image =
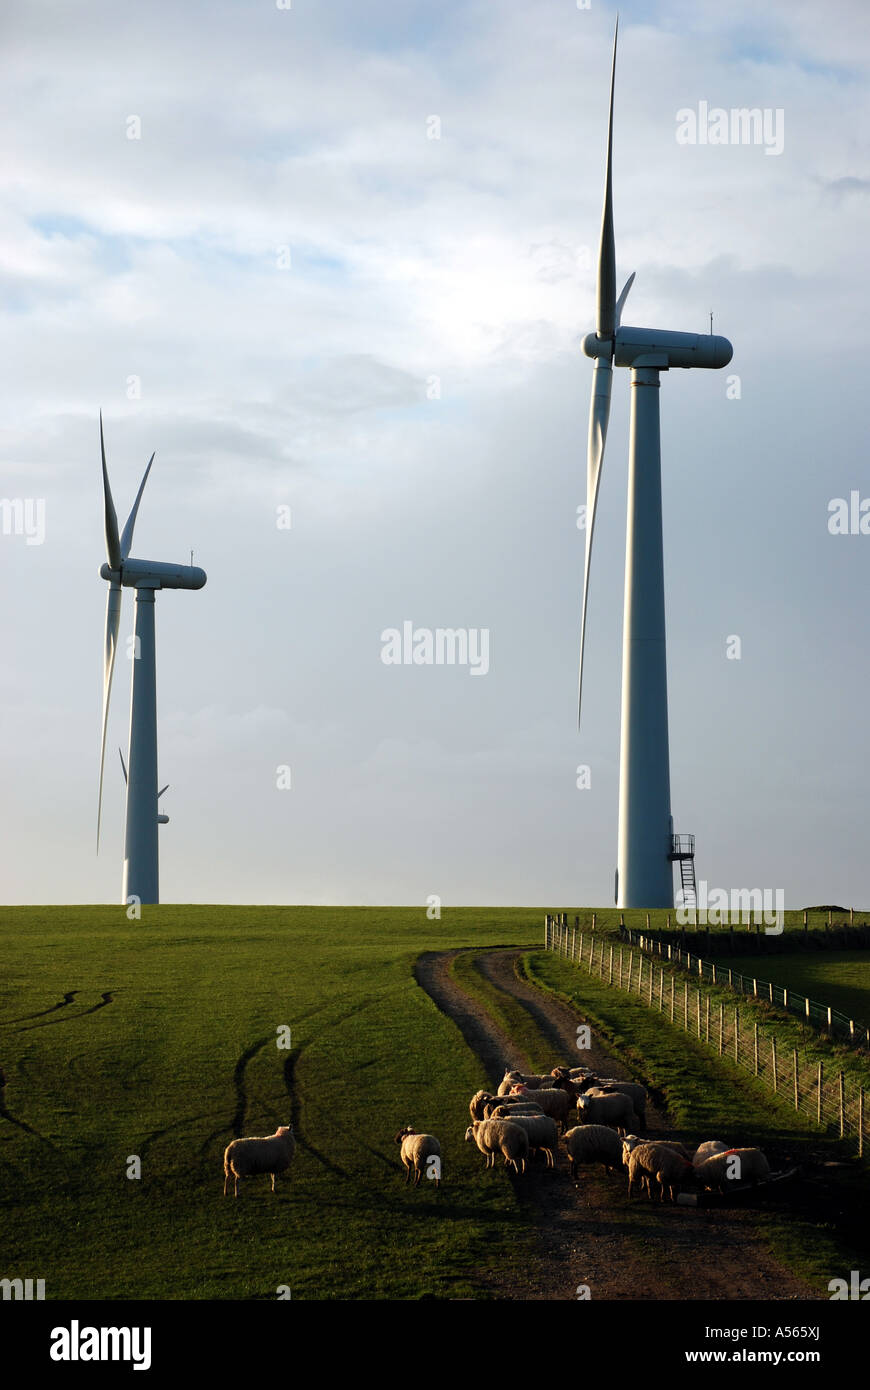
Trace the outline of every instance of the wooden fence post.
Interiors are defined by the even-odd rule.
[[[757,1077],[759,1073],[759,1026],[756,1021],[754,1024],[754,1072]]]
[[[775,1094],[778,1090],[777,1054],[776,1045],[776,1040],[775,1036],[771,1036],[771,1056],[773,1079],[773,1087]]]
[[[734,1015],[734,1052],[735,1062],[739,1063],[739,1009],[735,1006]]]
[[[705,1040],[709,1045],[710,1039],[710,1023],[711,1001],[708,994],[705,1001]]]
[[[664,973],[663,968],[660,968],[659,1002],[659,1010],[662,1014],[664,1011],[663,997],[664,979]]]
[[[597,914],[593,910],[592,917],[592,929],[593,933],[596,929],[597,919]]]
[[[684,984],[684,1030],[688,1032],[689,1024],[688,997],[688,983],[687,980]]]
[[[697,1035],[700,1040],[702,1035],[701,1022],[701,993],[699,988],[696,991],[697,1023]]]
[[[796,1112],[799,1108],[799,1080],[798,1055],[796,1047],[793,1051],[794,1090],[794,1102]]]
[[[718,1049],[719,1055],[722,1055],[724,1050],[724,1003],[720,1001],[719,1012],[719,1044]]]
[[[630,949],[629,953],[628,972],[628,978],[626,990],[629,994],[631,991],[631,985],[633,966],[633,953]]]
[[[581,932],[580,936],[579,951],[579,957],[581,964],[583,961],[583,949],[584,933]]]
[[[845,1089],[844,1074],[842,1070],[838,1074],[839,1092],[838,1098],[839,1102],[839,1122],[840,1138],[843,1139],[845,1132]]]
[[[823,1105],[822,1101],[823,1083],[823,1064],[820,1060],[818,1064],[818,1088],[817,1111],[817,1124],[822,1125],[822,1117]]]
[[[675,978],[672,974],[671,979],[670,1015],[670,1022],[673,1024],[675,1020]]]

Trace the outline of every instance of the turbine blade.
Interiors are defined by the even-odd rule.
[[[632,272],[625,284],[620,294],[616,304],[615,317],[615,327],[617,331],[620,327],[622,314],[629,292],[635,279],[636,272]]]
[[[122,749],[119,746],[119,753],[125,785],[126,785],[127,781],[127,771],[125,761],[124,761]]]
[[[99,851],[102,793],[103,787],[105,750],[109,701],[115,660],[120,619],[122,593],[120,584],[111,581],[108,592],[105,625],[103,702],[98,809],[97,836],[97,852]]]
[[[108,476],[105,452],[102,416],[100,411],[100,436],[104,493],[105,531],[107,557],[110,568],[116,570],[120,568],[121,562],[121,551],[118,533],[117,516],[112,497]]]
[[[138,509],[155,455],[153,452],[151,458],[148,463],[132,509],[126,523],[121,537],[120,548],[122,560],[126,560],[129,556]]]
[[[578,727],[582,700],[582,682],[586,619],[591,555],[594,525],[606,436],[609,418],[612,377],[611,362],[606,358],[596,358],[595,363],[589,425],[587,464],[586,543],[581,623],[580,663],[578,689]]]
[[[157,797],[158,801],[159,799],[169,787],[169,784],[166,784],[162,789],[158,791]]]
[[[615,330],[616,283],[615,276],[615,248],[612,201],[612,143],[615,72],[618,23],[618,17],[614,35],[610,96],[604,206],[603,210],[599,252],[597,294],[596,335],[601,339],[613,338]]]

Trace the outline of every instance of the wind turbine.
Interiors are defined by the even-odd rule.
[[[152,454],[121,537],[107,472],[102,417],[100,413],[100,428],[107,559],[99,573],[109,583],[105,627],[103,703],[97,833],[97,850],[99,846],[107,719],[120,620],[122,587],[135,589],[135,626],[128,762],[124,770],[126,785],[126,819],[122,903],[137,899],[140,903],[155,904],[159,902],[158,847],[158,825],[169,818],[158,814],[157,747],[155,623],[155,593],[162,588],[201,589],[208,578],[201,568],[130,558],[130,552],[138,509],[154,458]]]
[[[617,300],[612,195],[612,146],[615,72],[618,20],[613,45],[604,201],[598,265],[596,329],[583,340],[583,352],[594,360],[587,461],[586,547],[582,604],[578,717],[582,699],[583,658],[593,532],[609,414],[613,366],[631,368],[631,401],[624,607],[617,888],[617,907],[673,907],[673,860],[681,856],[673,836],[670,799],[659,405],[660,373],[673,368],[722,368],[731,360],[733,347],[725,337],[622,326],[621,317],[635,274],[631,274]]]

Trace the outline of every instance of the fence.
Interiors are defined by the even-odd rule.
[[[717,986],[729,988],[740,994],[765,1001],[799,1017],[804,1021],[827,1031],[829,1035],[864,1048],[870,1048],[870,1028],[828,1005],[821,1004],[783,986],[751,976],[746,976],[719,963],[708,961],[681,948],[658,940],[639,931],[621,928],[620,933],[630,944],[679,966]]]
[[[798,1048],[786,1049],[756,1021],[741,1020],[739,1007],[727,1008],[723,1002],[716,1004],[709,996],[660,966],[643,953],[568,927],[567,921],[546,917],[545,948],[586,968],[610,985],[632,994],[721,1055],[751,1072],[765,1085],[819,1125],[844,1138],[856,1140],[859,1158],[864,1156],[865,1122],[865,1088],[823,1063],[800,1058]]]

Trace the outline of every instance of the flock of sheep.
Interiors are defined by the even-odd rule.
[[[769,1163],[759,1148],[731,1148],[720,1140],[705,1141],[691,1154],[682,1143],[663,1139],[640,1139],[635,1131],[646,1129],[647,1092],[641,1084],[600,1077],[587,1067],[556,1067],[548,1074],[534,1076],[507,1070],[495,1094],[480,1089],[470,1101],[471,1122],[464,1137],[483,1153],[487,1167],[494,1167],[499,1154],[517,1176],[524,1174],[529,1156],[542,1153],[548,1168],[555,1168],[560,1141],[566,1148],[573,1179],[584,1165],[602,1164],[609,1172],[627,1168],[629,1198],[637,1184],[652,1200],[654,1183],[663,1202],[666,1190],[674,1202],[684,1184],[724,1193],[729,1187],[760,1183],[770,1177]],[[236,1197],[240,1178],[269,1172],[275,1192],[275,1175],[288,1169],[296,1148],[291,1126],[280,1126],[272,1137],[235,1139],[224,1152],[224,1196],[232,1175]],[[416,1187],[424,1176],[441,1185],[441,1148],[438,1138],[406,1126],[395,1135],[407,1183],[412,1178]],[[568,1116],[576,1108],[578,1124],[568,1129]]]
[[[527,1158],[538,1150],[544,1153],[548,1167],[553,1167],[560,1140],[566,1148],[573,1177],[577,1178],[580,1166],[600,1163],[612,1172],[627,1167],[629,1197],[638,1183],[652,1199],[654,1182],[663,1202],[666,1189],[673,1202],[685,1183],[724,1193],[730,1185],[756,1184],[771,1176],[765,1155],[757,1148],[733,1149],[720,1140],[705,1141],[691,1154],[682,1143],[657,1138],[645,1140],[632,1131],[646,1129],[647,1092],[641,1084],[600,1077],[587,1067],[556,1067],[546,1075],[529,1075],[507,1070],[496,1094],[479,1090],[470,1101],[471,1124],[466,1131],[466,1141],[474,1141],[486,1158],[487,1166],[494,1166],[498,1153],[517,1175],[525,1172]],[[568,1129],[568,1114],[576,1106],[578,1125]]]

